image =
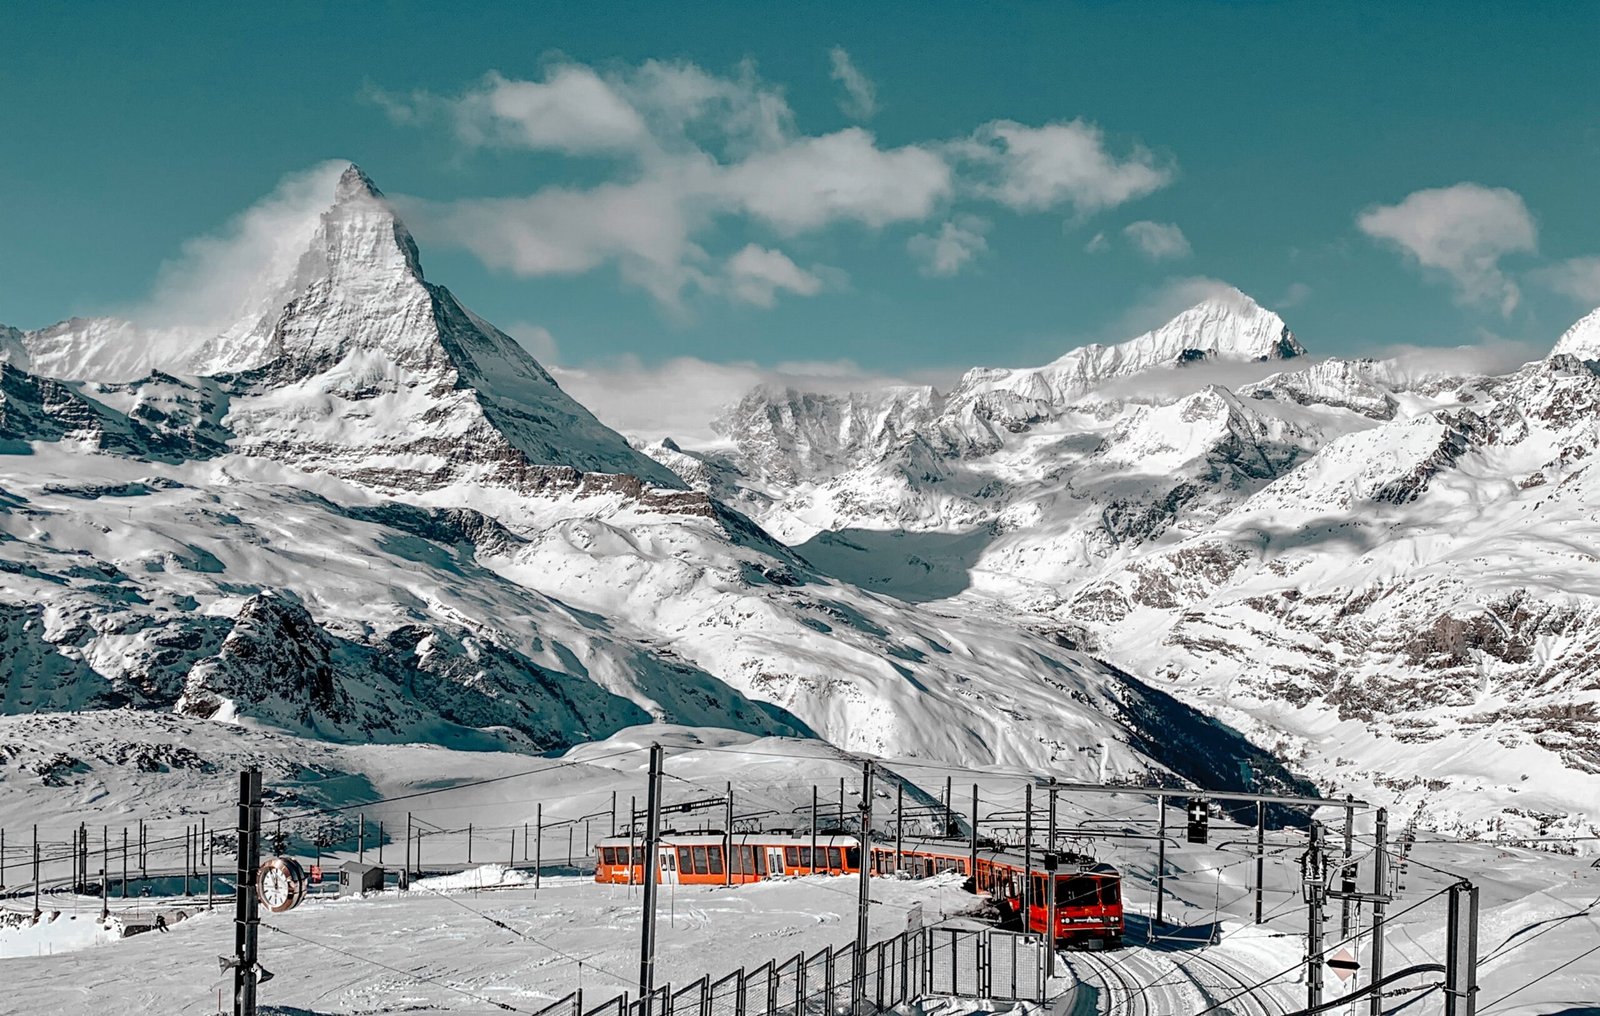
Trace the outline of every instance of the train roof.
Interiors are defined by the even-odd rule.
[[[756,832],[732,834],[731,838],[734,843],[741,845],[772,846],[810,846],[814,839],[808,834]],[[664,846],[720,845],[725,841],[725,834],[719,831],[690,831],[680,832],[667,830],[660,833],[660,843]],[[818,833],[814,841],[818,846],[858,846],[859,838],[852,835],[826,835]],[[632,837],[624,836],[609,837],[599,841],[598,846],[616,847],[632,845],[641,846],[644,838],[640,835]]]
[[[813,839],[809,834],[786,831],[733,833],[731,839],[738,845],[785,847],[789,846],[808,847],[814,842],[819,847],[858,846],[857,836],[819,834]],[[971,856],[971,841],[944,839],[905,839],[900,842],[903,852],[965,860]],[[1119,872],[1114,866],[1085,855],[1061,852],[1057,876],[1084,874],[1100,877],[1119,877]],[[664,830],[660,834],[661,846],[723,845],[726,835],[720,831],[683,831]],[[979,859],[1021,868],[1029,861],[1022,851],[990,841],[980,841],[977,852]],[[600,840],[597,846],[618,847],[642,845],[643,836],[616,836]],[[876,839],[870,845],[875,852],[892,852],[896,849],[893,840]],[[1044,873],[1042,848],[1032,855],[1033,871]]]

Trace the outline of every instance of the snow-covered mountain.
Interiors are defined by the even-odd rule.
[[[1121,345],[1074,350],[1044,369],[969,371],[953,393],[923,397],[937,411],[895,415],[900,391],[832,397],[754,391],[721,421],[733,449],[719,478],[724,492],[824,571],[910,601],[984,601],[1057,620],[1070,640],[1246,730],[1324,781],[1424,809],[1425,823],[1481,831],[1504,821],[1581,830],[1600,822],[1600,678],[1600,592],[1590,548],[1600,546],[1600,522],[1585,465],[1600,447],[1600,374],[1583,360],[1600,357],[1600,311],[1574,326],[1548,358],[1501,379],[1417,374],[1390,360],[1326,360],[1283,371],[1305,352],[1279,318],[1243,297],[1201,304],[1162,328]],[[1264,362],[1256,377],[1230,387],[1194,361]]]
[[[10,714],[115,708],[176,711],[189,718],[268,726],[292,736],[350,743],[429,743],[535,752],[604,736],[650,720],[825,738],[844,748],[977,762],[1002,761],[1086,774],[1091,763],[1077,748],[1106,741],[1111,772],[1239,783],[1242,758],[1277,786],[1298,785],[1270,755],[1174,699],[1072,649],[1049,617],[1018,625],[981,603],[922,608],[830,577],[740,514],[633,447],[571,399],[522,348],[423,277],[416,245],[372,183],[353,165],[342,174],[293,272],[262,285],[249,317],[213,335],[150,336],[129,323],[79,322],[8,336],[0,386],[0,657],[7,674],[0,709]],[[717,476],[721,463],[662,445],[655,453]]]

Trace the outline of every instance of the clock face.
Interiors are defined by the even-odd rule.
[[[303,899],[306,887],[306,878],[299,864],[294,859],[279,856],[271,858],[263,863],[257,874],[257,894],[261,903],[274,913],[280,913],[294,908]]]

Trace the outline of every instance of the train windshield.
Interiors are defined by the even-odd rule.
[[[1057,906],[1074,907],[1092,907],[1100,904],[1100,880],[1090,876],[1073,876],[1057,879]]]

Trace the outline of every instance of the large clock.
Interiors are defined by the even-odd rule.
[[[257,894],[261,904],[273,913],[281,913],[293,909],[302,901],[306,893],[307,879],[299,863],[291,858],[276,856],[263,862],[257,874]]]

